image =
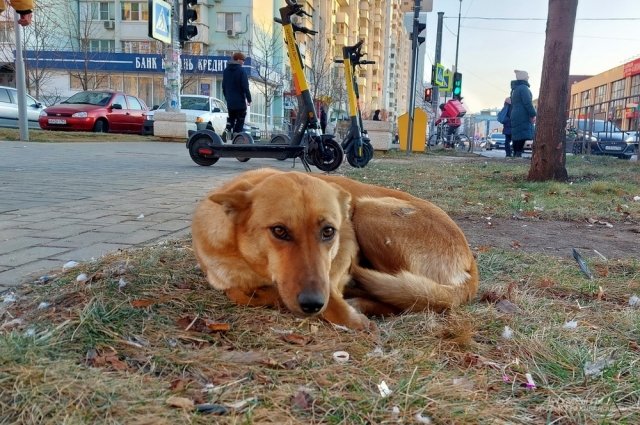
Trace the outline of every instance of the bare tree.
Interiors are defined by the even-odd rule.
[[[549,0],[549,4],[544,55],[538,111],[535,146],[528,175],[528,181],[546,181],[551,180],[566,181],[568,177],[566,166],[565,143],[565,132],[567,113],[568,80],[573,39],[578,0]]]
[[[309,37],[307,44],[308,48],[306,54],[311,64],[307,74],[310,93],[313,100],[326,104],[330,104],[333,93],[334,85],[331,76],[332,69],[334,64],[333,61],[341,58],[334,58],[331,48],[330,39],[323,40],[319,35],[315,37]]]
[[[283,84],[281,70],[283,69],[284,59],[282,55],[284,51],[284,44],[281,26],[272,25],[270,30],[266,25],[255,25],[253,29],[253,40],[249,52],[258,82],[256,86],[259,92],[263,95],[265,103],[264,116],[264,131],[268,132],[268,118],[274,98],[282,93],[283,89]]]

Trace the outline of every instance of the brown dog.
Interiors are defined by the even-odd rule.
[[[440,311],[465,303],[477,293],[478,273],[476,263],[461,230],[442,210],[430,203],[402,192],[357,182],[343,177],[262,169],[244,173],[208,195],[196,208],[192,227],[193,243],[196,257],[210,284],[217,289],[224,290],[229,298],[242,305],[283,305],[295,314],[304,316],[319,315],[328,321],[357,329],[369,328],[369,320],[363,315],[380,315],[429,309]],[[345,294],[353,296],[347,304]]]

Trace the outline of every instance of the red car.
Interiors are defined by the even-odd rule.
[[[40,113],[39,124],[42,129],[50,130],[109,132],[132,133],[141,134],[148,106],[142,100],[134,96],[121,92],[106,90],[96,90],[94,91],[85,91],[77,93],[61,103],[46,108]]]

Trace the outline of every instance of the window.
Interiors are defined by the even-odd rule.
[[[129,109],[134,110],[142,110],[144,109],[138,99],[132,96],[127,96],[127,98],[129,105]]]
[[[613,82],[612,84],[612,88],[611,99],[614,100],[624,97],[625,84],[625,80],[623,78],[622,80],[618,80]]]
[[[115,52],[115,40],[108,40],[94,39],[89,41],[89,51],[94,52]]]
[[[636,95],[640,95],[640,74],[631,77],[630,88],[630,95],[632,96]]]
[[[124,95],[119,94],[115,96],[113,101],[112,104],[117,104],[121,105],[123,109],[127,109],[127,106]]]
[[[14,27],[13,20],[9,21],[6,21],[0,22],[0,42],[4,43],[13,41],[14,29]]]
[[[150,40],[146,40],[144,41],[122,41],[121,45],[123,53],[140,53],[155,54],[159,54],[163,53],[162,44],[161,42]]]
[[[240,22],[241,14],[239,13],[217,13],[217,24],[216,31],[223,32],[227,32],[229,29],[237,33],[241,31],[241,20]]]
[[[122,2],[121,6],[122,18],[123,21],[148,21],[148,2]]]
[[[115,2],[99,2],[97,3],[91,3],[91,15],[92,19],[102,21],[115,20]]]
[[[11,100],[7,90],[5,89],[0,89],[0,102],[5,103],[11,103]]]
[[[582,92],[581,99],[581,106],[590,106],[590,95],[591,91],[589,90],[585,90],[587,91]]]

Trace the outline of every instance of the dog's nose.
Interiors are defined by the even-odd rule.
[[[319,312],[323,307],[325,303],[324,297],[320,293],[314,292],[301,292],[298,296],[297,300],[303,312],[309,314],[313,314]]]

